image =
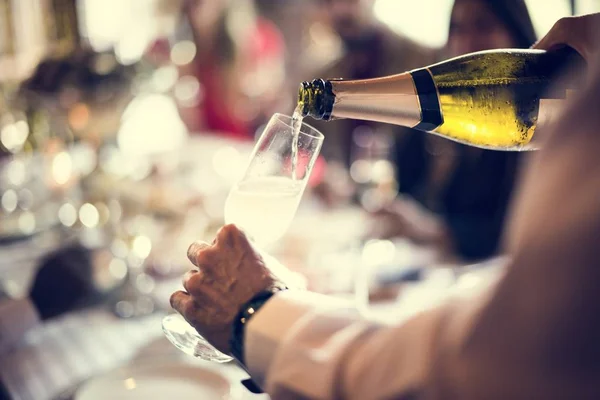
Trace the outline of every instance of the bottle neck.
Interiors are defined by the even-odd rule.
[[[332,113],[336,97],[330,80],[316,79],[311,82],[302,82],[299,89],[298,98],[298,103],[302,116],[310,116],[316,119],[323,120],[328,120],[332,119]]]
[[[332,81],[332,87],[336,97],[332,113],[332,118],[343,118],[376,121],[398,125],[413,126],[417,125],[421,118],[418,98],[415,86],[411,75],[406,73],[386,77],[364,80]]]
[[[430,73],[426,68],[413,71],[385,77],[361,80],[332,80],[328,81],[318,80],[303,83],[300,89],[299,101],[303,107],[303,115],[325,120],[340,119],[350,119],[374,121],[417,128],[422,130],[431,131],[440,126],[443,122],[437,90]]]

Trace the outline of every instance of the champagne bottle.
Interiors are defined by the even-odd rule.
[[[537,127],[546,124],[561,106],[572,86],[564,81],[557,88],[554,84],[571,62],[583,62],[578,54],[569,47],[556,51],[504,49],[478,52],[458,57],[423,68],[391,76],[362,80],[318,79],[300,84],[298,105],[302,115],[324,120],[348,118],[375,121],[411,127],[421,130],[432,132],[461,143],[484,148],[500,150],[531,150],[539,148],[539,139],[534,134]]]

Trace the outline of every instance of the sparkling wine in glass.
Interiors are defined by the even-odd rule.
[[[234,224],[243,230],[258,248],[274,243],[284,235],[292,222],[322,145],[324,137],[319,131],[302,122],[295,113],[294,117],[278,114],[272,116],[255,146],[243,178],[232,187],[225,205],[225,222]],[[173,314],[163,318],[163,330],[170,342],[186,353],[208,361],[229,362],[232,358],[214,348],[190,325],[178,314]]]

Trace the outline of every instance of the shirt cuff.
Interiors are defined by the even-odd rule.
[[[244,355],[248,371],[254,380],[261,386],[264,382],[265,376],[280,345],[295,326],[302,318],[334,308],[346,308],[353,307],[353,303],[347,300],[300,290],[286,290],[276,294],[260,308],[247,325],[245,333]]]

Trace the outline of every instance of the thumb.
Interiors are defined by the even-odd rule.
[[[572,40],[570,27],[572,23],[571,18],[568,17],[559,19],[548,32],[548,33],[533,45],[532,48],[537,49],[548,50],[567,45],[572,46],[571,42]]]
[[[547,34],[530,47],[533,49],[537,49],[549,51],[557,50],[564,47],[569,47],[573,49],[582,56],[585,60],[589,60],[589,51],[585,43],[585,37],[582,37],[582,27],[577,26],[577,20],[573,19],[573,17],[565,17],[556,22]]]

